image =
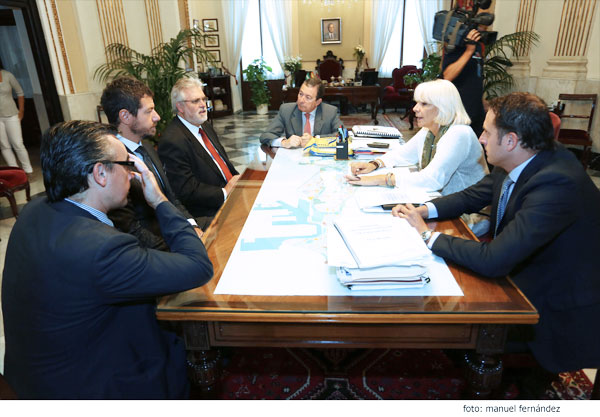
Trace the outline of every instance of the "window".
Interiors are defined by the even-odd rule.
[[[418,18],[416,9],[418,0],[403,0],[404,6],[396,22],[389,45],[380,68],[380,77],[390,77],[393,69],[398,68],[404,65],[415,65],[420,68],[424,50],[424,46],[418,22]]]
[[[250,0],[248,7],[248,13],[243,35],[242,46],[242,69],[246,69],[254,60],[263,56],[267,65],[272,68],[272,73],[267,74],[267,79],[280,79],[284,78],[283,70],[277,58],[271,37],[267,26],[268,22],[262,20],[260,10],[260,0]]]

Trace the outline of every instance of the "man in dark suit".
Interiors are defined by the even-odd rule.
[[[530,93],[513,93],[491,101],[480,140],[495,169],[478,183],[461,192],[437,199],[418,208],[401,206],[394,207],[393,214],[406,219],[415,227],[435,254],[486,276],[497,277],[509,275],[539,311],[540,319],[538,325],[514,329],[519,341],[527,345],[543,368],[553,373],[575,370],[585,367],[596,368],[600,366],[600,334],[595,321],[588,318],[600,317],[600,240],[595,238],[600,235],[600,192],[570,152],[553,141],[553,129],[545,103]],[[492,204],[491,221],[495,236],[490,243],[466,240],[430,231],[422,218],[452,218],[464,213],[472,213]]]
[[[116,136],[126,147],[129,153],[133,154],[142,159],[155,176],[162,192],[175,207],[179,209],[188,220],[196,229],[197,236],[202,237],[202,231],[196,221],[175,196],[161,162],[152,144],[147,143],[144,139],[148,139],[156,134],[156,125],[160,118],[154,107],[153,93],[145,84],[136,79],[128,77],[121,77],[108,84],[104,90],[101,99],[101,104],[110,124],[116,127],[120,133]],[[120,231],[132,234],[138,238],[142,246],[155,249],[164,250],[169,249],[161,234],[155,211],[146,203],[141,185],[135,182],[131,184],[127,205],[113,210],[109,213],[109,217]]]
[[[455,48],[451,51],[444,50],[442,64],[443,78],[452,82],[457,88],[464,106],[471,120],[471,127],[478,136],[482,133],[483,122],[486,114],[484,109],[483,100],[483,70],[484,60],[483,55],[484,45],[480,42],[481,34],[477,30],[473,29],[467,35],[465,45]]]
[[[275,147],[294,148],[303,147],[307,144],[312,136],[320,135],[325,136],[336,135],[341,124],[336,107],[322,102],[324,87],[319,77],[314,77],[304,82],[299,91],[296,103],[286,103],[282,104],[277,115],[271,122],[267,129],[260,137],[260,143]]]
[[[153,175],[140,159],[128,153],[109,126],[87,121],[72,121],[55,125],[44,136],[41,143],[40,156],[47,197],[35,199],[25,206],[12,231],[8,245],[2,285],[2,305],[6,338],[5,377],[21,399],[146,399],[186,398],[188,394],[185,351],[182,343],[175,335],[160,328],[155,315],[155,297],[204,285],[211,277],[213,270],[202,242],[184,217],[164,196]],[[154,210],[171,253],[142,248],[135,236],[115,230],[106,212],[126,204],[130,181],[134,176],[140,181],[147,202]]]
[[[165,166],[165,170],[175,193],[191,214],[196,217],[201,228],[206,229],[240,177],[238,172],[230,161],[213,128],[207,121],[207,104],[201,81],[196,78],[184,77],[177,82],[171,92],[172,107],[176,115],[164,132],[157,151]]]

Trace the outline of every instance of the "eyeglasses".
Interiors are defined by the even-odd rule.
[[[199,98],[192,100],[181,100],[182,102],[193,103],[191,104],[196,105],[200,104],[200,102],[206,103],[208,99],[209,98],[203,97],[205,98]]]
[[[105,164],[115,164],[123,166],[127,169],[131,171],[135,169],[135,162],[133,161],[119,161],[103,160],[99,160],[101,161],[97,161],[97,162]]]

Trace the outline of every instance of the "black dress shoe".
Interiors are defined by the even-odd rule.
[[[542,368],[530,368],[525,370],[526,374],[516,382],[519,393],[516,399],[523,400],[534,400],[543,399],[545,396],[546,390],[550,388],[552,382],[558,378],[558,375],[547,371]]]

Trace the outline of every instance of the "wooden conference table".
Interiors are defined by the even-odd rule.
[[[203,287],[164,297],[158,302],[157,319],[171,322],[183,336],[192,366],[194,383],[209,393],[214,390],[217,377],[218,350],[212,348],[221,346],[272,347],[363,348],[445,348],[474,350],[466,359],[470,396],[485,399],[500,382],[503,364],[496,357],[503,352],[508,324],[535,324],[539,319],[535,309],[510,279],[488,280],[453,264],[448,265],[465,296],[390,297],[264,296],[216,295],[214,291],[267,173],[247,169],[206,232],[207,251],[214,266],[214,278]],[[430,222],[435,230],[469,239],[475,239],[470,230],[461,220]],[[249,265],[247,280],[270,265]]]
[[[333,99],[341,100],[341,114],[348,115],[347,104],[348,102],[355,106],[365,104],[369,104],[371,108],[371,115],[374,124],[378,124],[377,118],[377,114],[379,107],[378,103],[381,89],[380,85],[373,85],[369,86],[326,86],[323,98],[325,101]],[[282,92],[283,102],[295,102],[297,99],[299,88],[293,87]]]

